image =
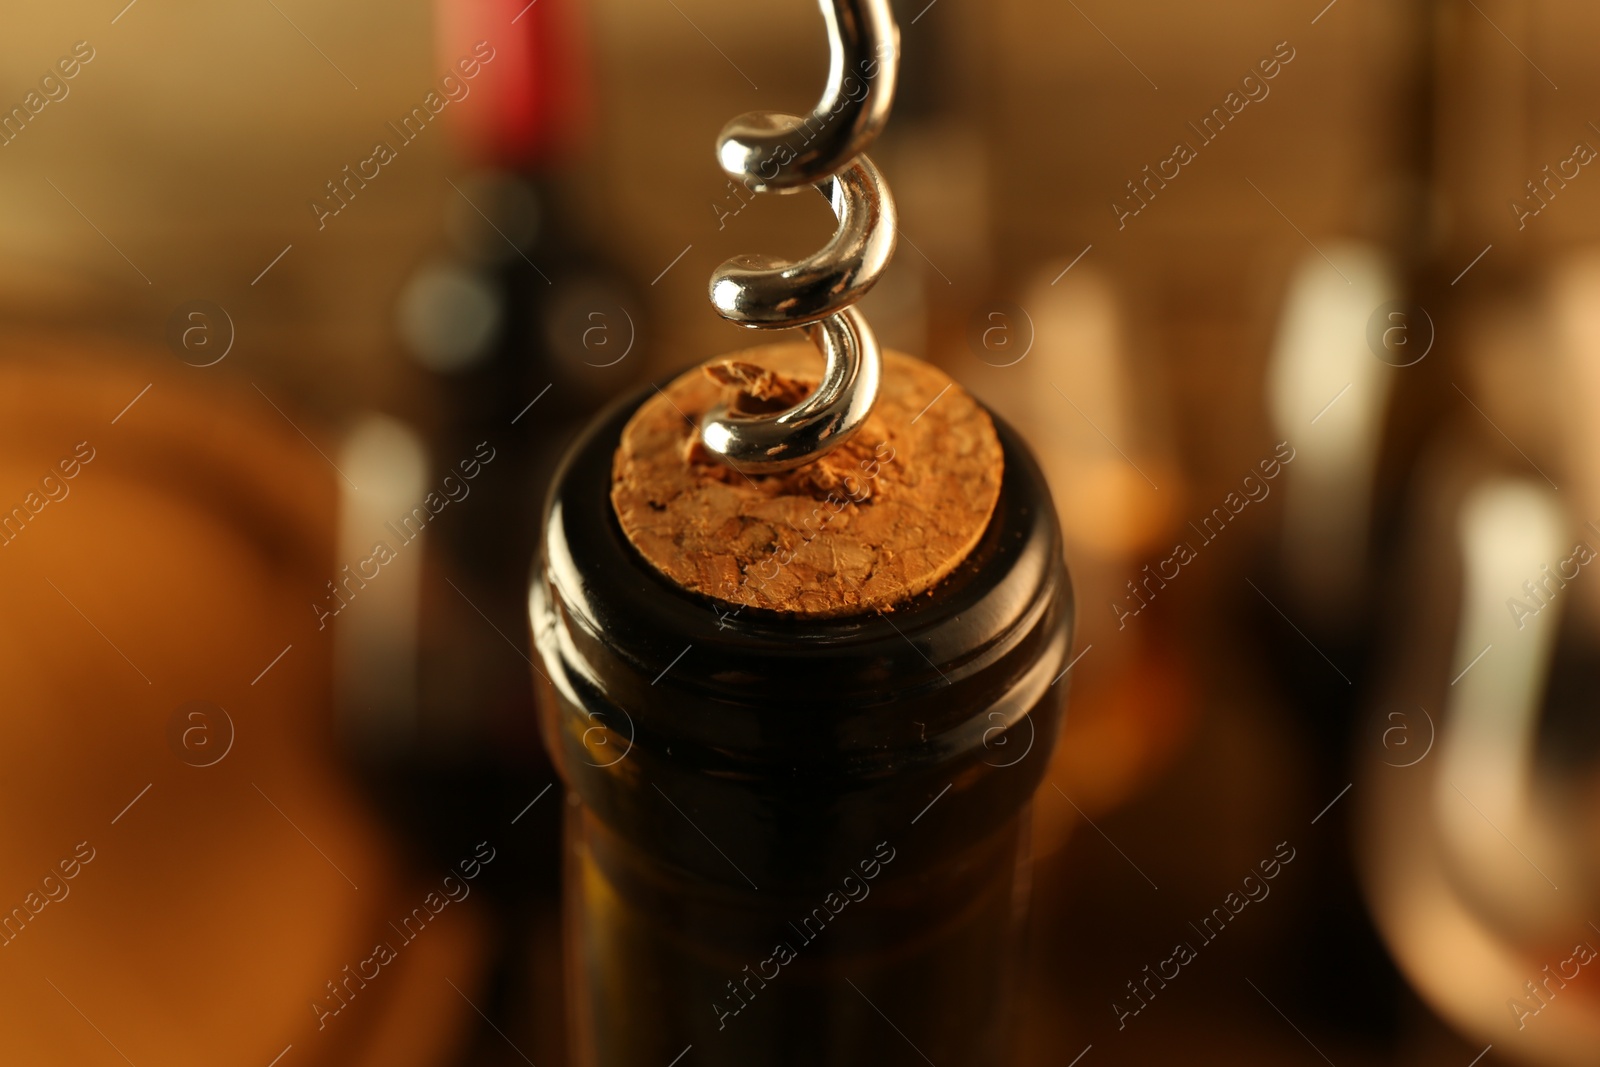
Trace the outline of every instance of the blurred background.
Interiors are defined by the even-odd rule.
[[[534,730],[525,594],[543,491],[564,444],[609,399],[754,340],[711,312],[706,277],[730,254],[811,252],[833,228],[818,197],[757,197],[723,177],[710,149],[723,122],[748,109],[805,112],[819,96],[828,57],[817,8],[804,0],[494,0],[417,4],[113,2],[16,7],[0,44],[0,679],[0,1045],[14,1064],[561,1064],[559,827],[564,798]],[[896,264],[863,307],[885,344],[933,361],[1029,437],[1052,479],[1080,604],[1067,733],[1033,809],[1036,864],[1017,1063],[1582,1064],[1600,1050],[1600,577],[1600,253],[1600,75],[1588,54],[1600,11],[1569,0],[1221,0],[1216,4],[897,1],[904,65],[894,117],[874,153],[902,212]]]

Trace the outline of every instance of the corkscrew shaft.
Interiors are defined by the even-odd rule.
[[[701,438],[710,453],[744,473],[768,473],[802,466],[841,444],[861,427],[877,398],[881,359],[875,336],[854,304],[877,282],[892,255],[897,231],[894,205],[882,175],[864,153],[880,132],[890,112],[898,67],[898,34],[887,0],[821,0],[830,46],[829,74],[821,101],[807,118],[769,112],[749,112],[729,122],[718,139],[717,156],[727,174],[756,191],[790,193],[810,183],[827,199],[839,223],[834,237],[819,252],[793,263],[765,255],[740,255],[725,262],[711,275],[710,298],[720,315],[743,326],[761,329],[805,328],[826,359],[822,382],[803,402],[783,412],[765,416],[734,415],[725,405],[711,410],[701,420]]]

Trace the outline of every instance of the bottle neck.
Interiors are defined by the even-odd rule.
[[[1010,427],[995,419],[1006,457],[999,505],[980,543],[952,575],[930,592],[887,613],[824,619],[786,618],[709,600],[674,586],[638,556],[619,528],[609,500],[612,454],[623,425],[647,393],[642,392],[599,417],[562,463],[547,505],[544,548],[530,598],[535,639],[561,706],[542,710],[548,739],[571,788],[624,838],[667,831],[648,807],[628,800],[638,790],[692,798],[704,818],[747,841],[803,824],[848,835],[852,818],[866,835],[884,811],[909,816],[960,775],[998,821],[1019,808],[1042,777],[1059,721],[1060,686],[1051,688],[1066,660],[1072,598],[1054,508],[1039,468]],[[979,836],[986,819],[970,823]]]

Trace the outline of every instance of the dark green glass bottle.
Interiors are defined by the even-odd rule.
[[[890,614],[807,620],[734,609],[686,592],[659,575],[625,540],[609,502],[612,454],[622,429],[648,390],[603,414],[569,452],[548,498],[543,549],[529,600],[542,673],[541,729],[569,792],[564,902],[573,1063],[585,1067],[662,1067],[682,1065],[994,1067],[1009,1062],[1014,957],[1029,884],[1028,809],[1060,730],[1072,597],[1054,508],[1037,464],[1012,430],[995,420],[1006,463],[999,503],[980,544],[948,579]]]

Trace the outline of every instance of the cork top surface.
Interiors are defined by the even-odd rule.
[[[641,405],[625,427],[613,461],[611,500],[625,536],[653,567],[683,589],[733,605],[818,619],[887,610],[927,591],[952,572],[980,540],[997,503],[1003,471],[1003,451],[988,413],[939,368],[886,350],[879,398],[868,420],[854,437],[824,457],[797,470],[749,477],[718,462],[698,442],[697,419],[723,399],[741,413],[781,412],[801,400],[819,382],[824,361],[816,349],[805,343],[770,345],[749,349],[687,372]]]

